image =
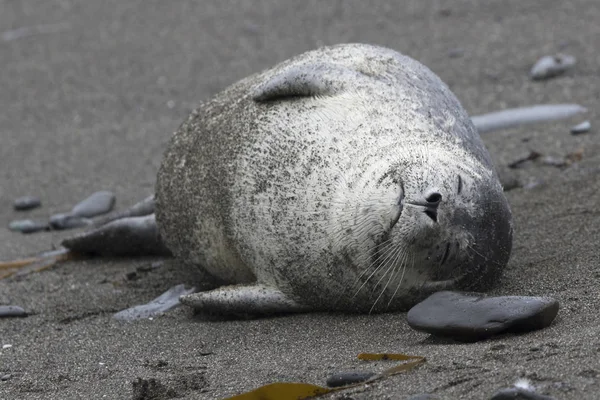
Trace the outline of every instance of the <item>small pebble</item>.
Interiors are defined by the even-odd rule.
[[[32,196],[24,196],[16,199],[13,204],[14,209],[18,211],[30,210],[38,207],[41,205],[41,201],[38,197]]]
[[[332,374],[327,380],[326,383],[328,387],[338,387],[347,385],[366,381],[377,374],[373,372],[367,371],[351,371],[349,372],[341,372]]]
[[[59,213],[51,216],[49,220],[49,224],[52,229],[59,230],[72,229],[90,225],[91,224],[91,220],[74,215],[70,213]]]
[[[17,220],[10,222],[9,227],[10,231],[16,231],[21,232],[25,234],[32,233],[48,229],[48,224],[46,223],[35,221],[28,219],[22,220]]]
[[[515,388],[508,388],[502,389],[493,394],[490,400],[556,400],[555,398],[537,393],[533,391],[521,388]]]
[[[5,381],[9,380],[12,376],[11,374],[5,374],[0,376],[0,381]]]
[[[441,399],[437,396],[431,394],[425,393],[421,394],[417,394],[407,399],[410,400],[438,400]]]
[[[2,347],[2,349],[7,349],[12,347],[12,344],[4,344]]]
[[[530,77],[535,80],[541,80],[551,78],[562,74],[575,65],[576,61],[575,57],[564,54],[558,54],[553,56],[544,56],[535,63],[530,72]]]
[[[451,58],[457,58],[461,57],[464,53],[464,49],[462,48],[453,48],[448,51],[448,56]]]
[[[435,293],[422,302],[413,307],[407,314],[407,322],[414,329],[441,336],[450,337],[456,340],[467,342],[482,340],[497,334],[509,332],[525,332],[544,328],[550,325],[558,313],[559,305],[557,300],[545,297],[511,296],[488,297],[447,291]]]
[[[26,311],[22,308],[18,306],[9,306],[4,305],[0,306],[0,318],[5,317],[25,317],[28,315]]]
[[[587,120],[577,125],[576,125],[571,128],[571,133],[575,135],[588,132],[591,128],[591,123]]]
[[[80,217],[89,218],[107,213],[114,207],[115,201],[115,194],[109,191],[97,191],[73,207],[71,214]]]

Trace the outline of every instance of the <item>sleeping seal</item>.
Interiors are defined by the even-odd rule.
[[[433,291],[451,288],[481,290],[495,282],[508,262],[512,243],[511,213],[488,153],[465,110],[446,85],[425,66],[388,48],[360,44],[346,44],[310,51],[232,85],[194,111],[172,137],[159,171],[156,189],[156,218],[160,234],[173,254],[185,262],[205,269],[226,286],[182,297],[182,301],[200,310],[222,313],[266,313],[317,310],[337,310],[351,312],[380,312],[407,309]]]

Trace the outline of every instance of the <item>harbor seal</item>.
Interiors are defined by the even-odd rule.
[[[343,44],[310,51],[232,85],[193,111],[171,139],[159,170],[156,187],[156,219],[162,239],[177,258],[202,268],[227,286],[182,297],[182,301],[200,310],[221,313],[267,313],[318,310],[354,312],[378,312],[406,310],[433,291],[450,288],[483,290],[496,281],[509,259],[512,242],[511,213],[489,155],[465,110],[446,85],[424,65],[391,49],[363,44]]]

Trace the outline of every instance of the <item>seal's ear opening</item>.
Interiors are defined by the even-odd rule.
[[[357,79],[358,73],[342,66],[321,64],[304,64],[290,67],[278,72],[257,86],[252,93],[252,99],[257,102],[265,102],[277,100],[283,100],[298,97],[308,97],[332,95],[343,91],[347,82],[352,82],[351,78]]]

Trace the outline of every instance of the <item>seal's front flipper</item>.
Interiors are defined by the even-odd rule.
[[[303,312],[310,311],[309,307],[299,304],[285,296],[282,292],[275,288],[262,285],[236,285],[222,287],[208,291],[195,293],[181,297],[181,302],[201,312],[224,315],[249,314],[261,315],[294,312]]]

